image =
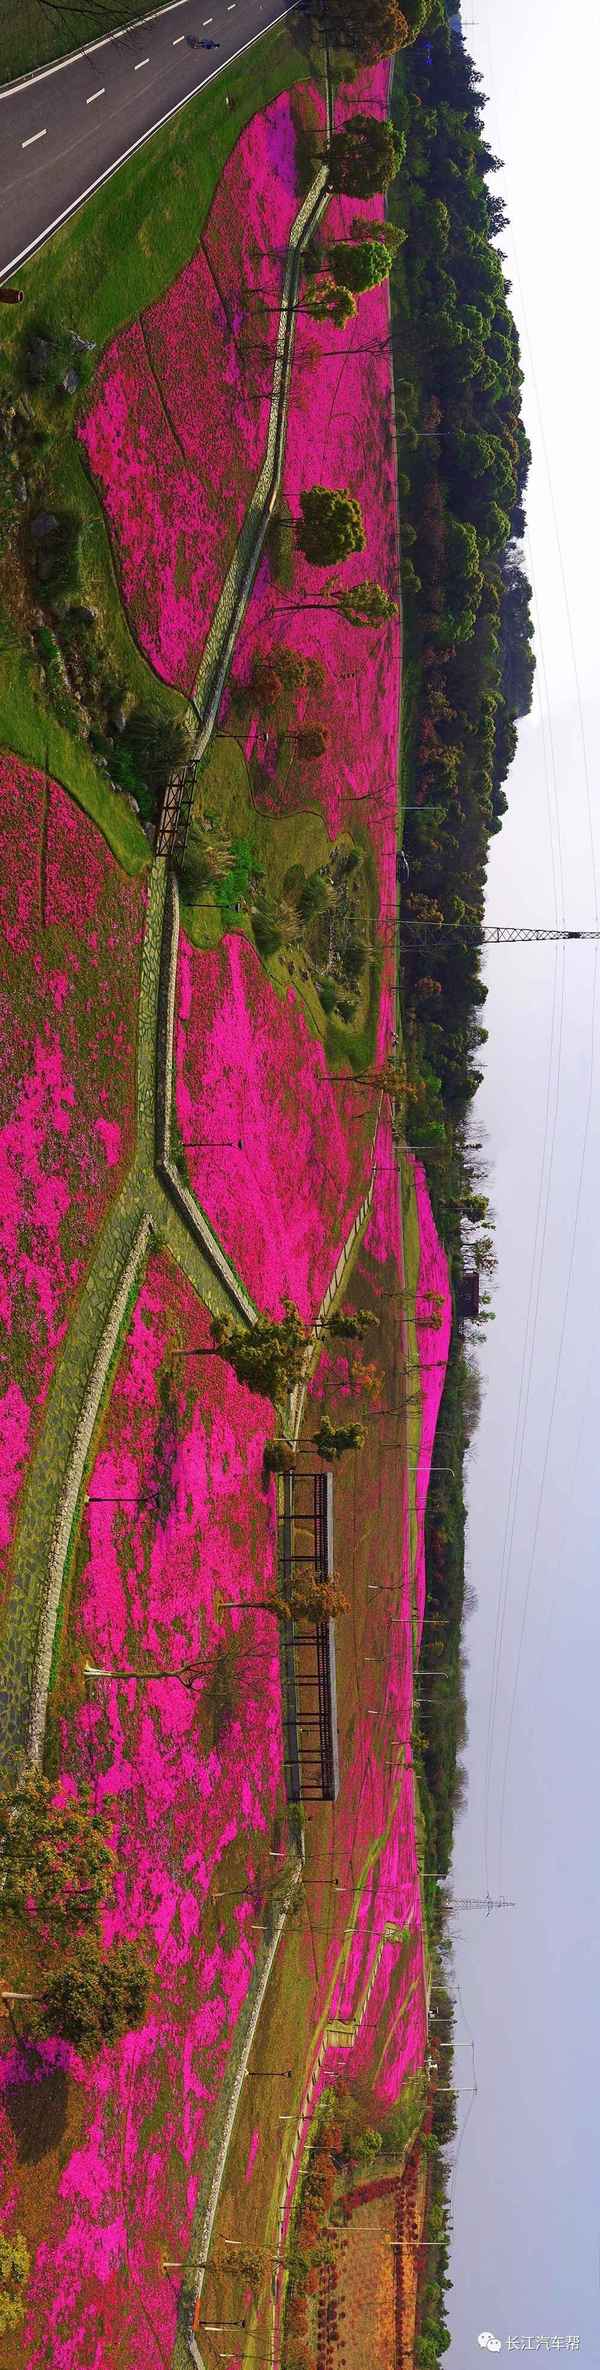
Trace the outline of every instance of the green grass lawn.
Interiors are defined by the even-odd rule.
[[[228,732],[214,735],[200,778],[198,810],[215,817],[234,849],[241,846],[247,851],[253,871],[262,875],[273,907],[286,900],[286,882],[299,865],[308,876],[330,861],[333,848],[318,804],[276,813],[255,803],[249,771],[240,741]],[[303,1009],[312,1034],[325,1044],[328,1060],[361,1071],[368,1066],[373,1054],[378,1010],[381,959],[377,948],[365,973],[356,1022],[351,1025],[325,1013],[318,990],[314,964],[304,950],[301,936],[269,957],[265,967],[281,996],[293,988]],[[207,885],[194,900],[187,899],[183,885],[182,920],[187,936],[195,946],[211,948],[218,943],[225,930],[235,930],[253,940],[250,912],[242,900],[239,913]],[[377,895],[375,870],[368,841],[365,846],[365,896],[373,929]],[[352,847],[350,833],[342,833],[336,847]]]
[[[0,373],[0,396],[19,400],[23,382],[22,343],[32,322],[44,322],[55,336],[70,331],[95,341],[97,353],[127,322],[164,293],[196,249],[224,165],[247,121],[280,93],[312,72],[311,60],[295,44],[291,19],[273,30],[227,73],[231,107],[224,109],[222,78],[201,93],[32,257],[19,275],[25,290],[25,306],[4,321]],[[45,764],[100,824],[111,845],[131,870],[145,860],[146,843],[130,809],[107,788],[106,779],[86,742],[74,702],[59,697],[58,707],[32,651],[26,600],[14,594],[20,564],[18,535],[16,569],[10,551],[0,587],[0,742],[33,764]],[[79,398],[41,392],[28,400],[36,428],[45,438],[33,471],[34,506],[65,509],[81,521],[76,597],[95,612],[95,643],[111,676],[124,682],[137,703],[157,707],[172,719],[181,719],[187,706],[180,694],[158,680],[137,647],[124,615],[102,508],[73,434]],[[37,17],[43,11],[33,8],[23,14]]]

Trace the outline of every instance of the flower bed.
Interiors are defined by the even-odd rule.
[[[182,938],[179,957],[176,1109],[189,1177],[200,1203],[253,1298],[272,1313],[280,1313],[285,1294],[292,1296],[305,1320],[315,1316],[369,1179],[373,1101],[329,1077],[322,1047],[312,1037],[292,991],[282,1003],[247,939],[230,935],[212,954],[198,953]]]
[[[23,1471],[65,1333],[72,1303],[87,1267],[91,1244],[131,1157],[134,1121],[136,1023],[145,891],[122,874],[99,833],[59,786],[7,754],[0,761],[0,909],[2,917],[0,1199],[0,1300],[2,1320],[10,1350],[10,1380],[0,1401],[2,1460],[0,1548],[7,1549]]]
[[[283,94],[245,128],[220,180],[201,245],[166,295],[113,341],[102,357],[78,430],[107,512],[127,612],[139,643],[160,677],[184,690],[192,689],[207,634],[265,450],[280,291],[289,231],[298,206],[295,130],[298,102],[293,92]],[[260,359],[254,348],[260,331]]]
[[[151,1998],[144,2026],[84,2069],[74,2051],[63,2049],[79,2111],[78,2147],[63,2147],[55,2184],[45,2182],[44,2217],[29,2292],[26,2355],[32,2370],[51,2357],[54,2370],[102,2370],[114,2361],[160,2363],[174,2340],[177,2285],[161,2272],[162,2253],[181,2258],[188,2243],[210,2112],[220,2087],[261,1939],[251,1930],[266,1877],[273,1815],[285,1808],[277,1625],[258,1603],[273,1586],[276,1550],[275,1499],[261,1484],[263,1450],[273,1419],[271,1406],[244,1389],[220,1359],[187,1360],[176,1352],[209,1340],[208,1317],[179,1273],[158,1255],[152,1259],[130,1329],[94,1471],[68,1632],[70,1661],[58,1724],[63,1782],[70,1787],[92,1777],[98,1802],[110,1808],[118,1868],[114,1908],[105,1916],[105,1936],[138,1939],[153,1964]],[[207,1666],[190,1690],[175,1678],[94,1688],[86,1705],[82,1666],[177,1668],[198,1655]],[[218,1885],[232,1888],[234,1898],[217,1902]],[[40,2052],[45,2067],[57,2045],[47,2043]],[[218,1606],[219,1595],[252,1613]]]

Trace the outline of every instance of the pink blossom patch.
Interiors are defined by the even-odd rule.
[[[280,1313],[285,1294],[293,1298],[305,1319],[315,1316],[370,1177],[372,1120],[370,1104],[330,1076],[322,1047],[312,1037],[292,991],[282,1003],[247,939],[229,936],[213,954],[199,954],[182,938],[179,968],[179,1012],[177,1032],[177,1118],[191,1182],[200,1203],[251,1294],[274,1313]]]
[[[37,1422],[64,1338],[75,1292],[132,1143],[139,958],[145,891],[123,875],[97,830],[60,787],[10,755],[0,757],[0,914],[3,956],[0,960],[0,1310],[9,1345],[21,1434],[31,1451]],[[13,1507],[17,1504],[23,1462],[18,1453],[14,1421]],[[3,1497],[2,1544],[9,1547],[8,1490]],[[101,1096],[104,1118],[96,1120]]]
[[[117,557],[124,601],[140,644],[160,676],[190,690],[266,446],[279,300],[288,235],[298,202],[295,160],[294,96],[284,92],[246,127],[224,169],[199,248],[167,294],[117,336],[101,358],[78,430],[104,502]]]

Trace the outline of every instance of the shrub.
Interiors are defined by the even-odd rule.
[[[327,1016],[334,1011],[336,1004],[336,986],[330,977],[325,976],[319,983],[319,995],[324,1012]]]
[[[189,737],[183,725],[167,718],[159,711],[139,706],[133,709],[127,719],[121,745],[129,752],[139,777],[154,800],[165,790],[170,774],[183,764],[190,755]]]
[[[39,522],[34,519],[31,534],[32,563],[34,571],[41,583],[54,592],[70,590],[76,584],[81,526],[79,518],[73,512],[47,513],[48,525],[44,535],[36,535],[33,531]]]
[[[11,2239],[0,2231],[0,2335],[16,2329],[23,2320],[25,2308],[24,2290],[30,2274],[30,2256],[23,2234],[17,2231]]]
[[[308,923],[317,915],[325,911],[331,900],[331,886],[319,872],[313,872],[306,880],[298,901],[298,909],[303,922]]]
[[[280,950],[283,940],[283,933],[275,918],[263,908],[255,907],[252,912],[252,926],[257,949],[263,960],[267,960]]]
[[[296,732],[295,739],[297,754],[305,762],[314,762],[324,754],[328,745],[329,737],[328,728],[316,725],[303,727]]]

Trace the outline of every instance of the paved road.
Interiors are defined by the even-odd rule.
[[[155,19],[87,47],[85,53],[0,93],[0,280],[6,278],[74,208],[164,121],[266,30],[291,11],[281,0],[176,0]],[[214,42],[215,48],[191,47],[189,37],[204,43]]]

